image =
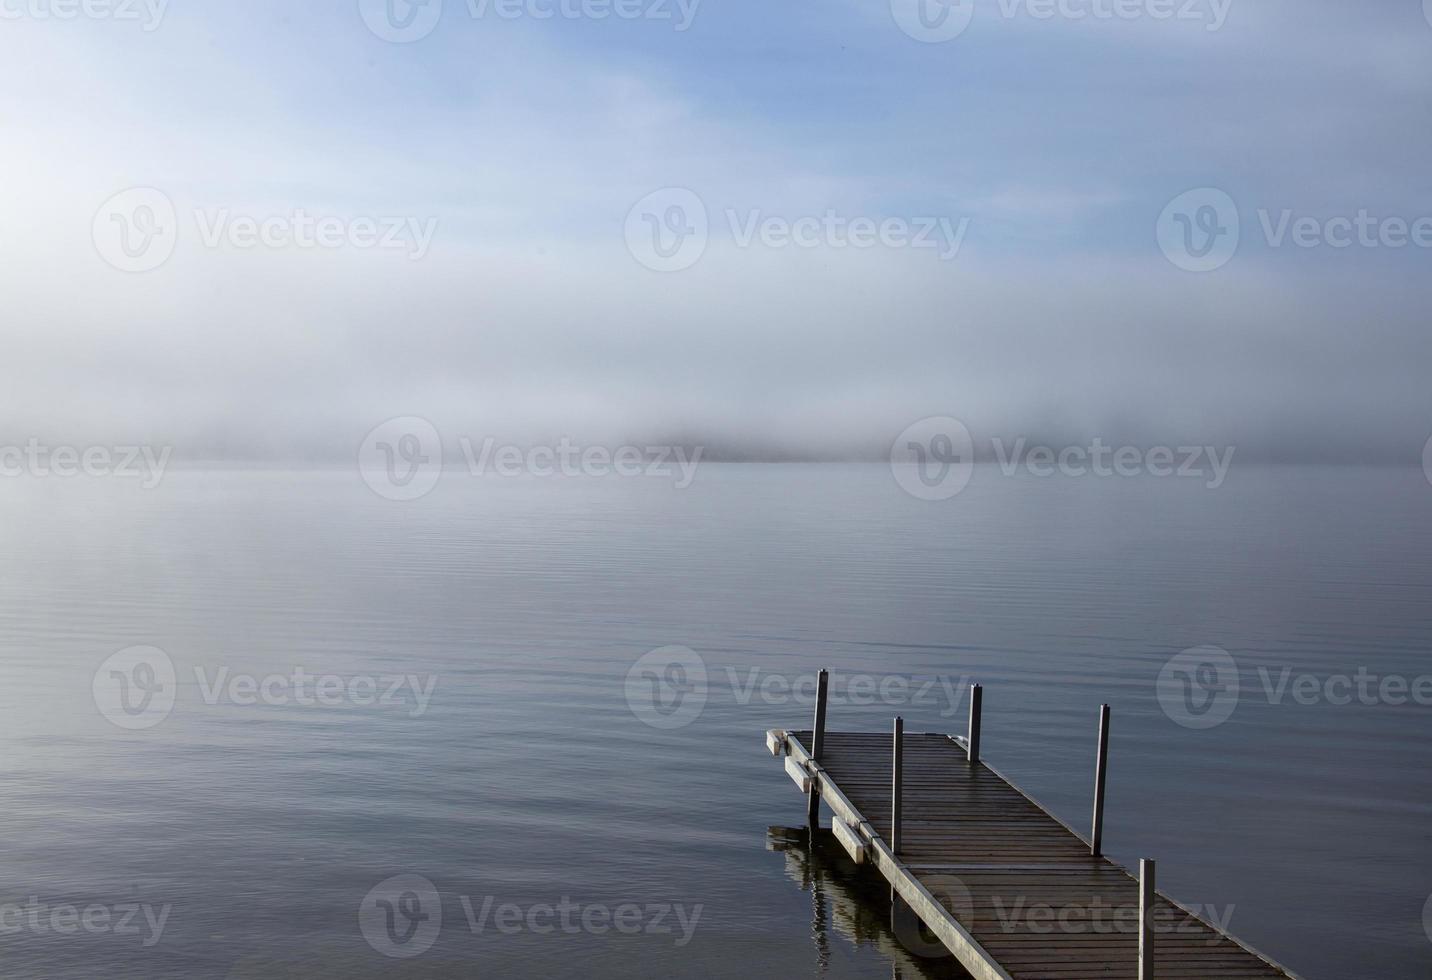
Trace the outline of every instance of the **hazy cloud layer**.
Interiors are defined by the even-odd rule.
[[[426,415],[450,438],[700,441],[732,456],[880,456],[900,429],[924,415],[957,415],[982,439],[1238,445],[1241,457],[1417,461],[1432,427],[1432,248],[1274,246],[1260,218],[1430,217],[1432,29],[1419,3],[1235,2],[1219,31],[1179,21],[1003,18],[999,2],[980,3],[968,32],[946,43],[922,44],[901,33],[884,2],[785,10],[754,2],[702,5],[689,32],[656,21],[473,20],[452,0],[427,39],[399,46],[376,39],[350,4],[172,3],[155,31],[111,21],[0,20],[0,280],[4,287],[0,442],[164,442],[188,458],[346,458],[371,427],[393,415]],[[357,220],[436,222],[428,249],[206,246],[214,222],[295,212]],[[747,222],[825,216],[969,221],[956,257],[913,248],[739,244]],[[174,203],[180,235],[173,257],[152,272],[124,273],[105,263],[92,238],[96,211],[114,193],[155,186]],[[1161,252],[1154,227],[1170,198],[1205,185],[1225,190],[1241,212],[1242,244],[1227,265],[1202,275],[1180,270]],[[711,219],[710,245],[690,269],[653,273],[628,251],[623,226],[635,201],[671,185],[695,191]]]

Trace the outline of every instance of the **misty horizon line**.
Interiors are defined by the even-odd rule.
[[[1131,433],[1124,437],[1067,435],[973,437],[965,429],[966,439],[938,456],[928,441],[931,462],[1019,465],[1057,463],[1061,454],[1070,453],[1075,460],[1112,462],[1119,452],[1169,453],[1176,457],[1195,449],[1239,463],[1427,467],[1432,454],[1432,436],[1388,435],[1374,441],[1258,438],[1238,439],[1192,438],[1158,439]],[[553,436],[431,436],[418,447],[423,458],[436,457],[444,467],[487,467],[501,451],[551,454],[576,460],[588,452],[609,459],[619,454],[664,455],[691,462],[730,463],[876,463],[909,462],[901,449],[904,435],[890,440],[865,433],[842,441],[825,436],[734,436],[722,433],[706,439],[688,433],[678,436],[623,434],[585,437],[569,433]],[[73,458],[94,450],[111,454],[117,460],[126,454],[159,459],[167,466],[346,466],[374,453],[377,435],[387,424],[364,438],[299,436],[280,442],[245,437],[52,439],[35,436],[9,440],[0,433],[0,470],[7,461],[52,458],[57,451]]]
[[[863,464],[891,465],[891,452],[842,452],[788,449],[773,450],[687,443],[641,441],[628,443],[587,443],[583,449],[605,450],[609,455],[622,448],[635,448],[653,453],[665,450],[692,462],[746,464]],[[172,452],[167,465],[181,467],[248,467],[305,465],[320,468],[351,467],[359,458],[358,448],[346,452],[216,453],[183,454],[182,447],[164,446]],[[1297,451],[1246,453],[1234,446],[1216,448],[1235,450],[1237,463],[1267,465],[1314,465],[1397,468],[1415,468],[1424,465],[1417,452],[1401,455],[1374,451],[1359,453],[1340,451],[1320,452]],[[1063,446],[1030,445],[1029,450],[1016,456],[1002,456],[993,452],[975,452],[972,462],[976,465],[1026,465],[1031,451],[1051,448],[1057,453]],[[442,464],[445,469],[470,468],[470,459],[460,450],[443,452]],[[1206,448],[1192,445],[1168,446],[1154,444],[1136,447],[1144,455],[1150,451]],[[507,443],[525,453],[549,447],[541,443]]]

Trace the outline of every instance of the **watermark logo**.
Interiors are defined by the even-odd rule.
[[[828,674],[827,703],[832,707],[866,707],[878,704],[886,706],[937,706],[942,718],[954,718],[972,679],[967,674],[957,678],[946,675],[919,677],[905,675],[833,672]],[[814,705],[818,698],[819,674],[813,672],[792,676],[751,667],[742,676],[734,667],[722,668],[729,689],[738,705],[746,706],[755,701],[767,705]]]
[[[830,208],[821,213],[792,216],[769,214],[758,208],[728,208],[721,210],[722,230],[737,249],[885,249],[935,252],[942,261],[957,259],[968,233],[972,219],[943,216],[886,216],[849,215]],[[624,228],[628,250],[639,263],[655,271],[678,272],[695,265],[705,254],[713,229],[707,206],[697,194],[684,188],[664,188],[645,197],[629,211]]]
[[[757,245],[770,249],[802,248],[865,249],[880,247],[889,249],[936,250],[942,262],[958,258],[972,219],[934,216],[898,217],[845,216],[832,209],[820,215],[807,215],[794,218],[765,214],[758,208],[743,212],[727,208],[724,213],[734,244],[743,249]]]
[[[678,949],[691,943],[705,906],[666,902],[581,903],[565,895],[556,901],[525,904],[500,901],[497,896],[459,894],[458,898],[469,930],[474,936],[531,934],[543,936],[578,935],[670,936]],[[393,877],[372,888],[359,907],[359,928],[371,948],[389,958],[410,959],[423,955],[434,946],[442,930],[443,898],[430,880],[419,875],[407,874]]]
[[[1341,252],[1350,249],[1377,250],[1432,249],[1432,214],[1413,217],[1375,214],[1365,207],[1347,214],[1311,215],[1292,208],[1257,208],[1257,228],[1266,247],[1274,250],[1291,247],[1302,250],[1323,248]],[[1203,188],[1182,194],[1167,205],[1157,224],[1157,236],[1161,249],[1172,264],[1186,271],[1200,273],[1219,269],[1234,257],[1243,234],[1239,209],[1230,196],[1217,188]]]
[[[344,676],[310,672],[301,665],[285,673],[254,674],[236,671],[222,664],[211,670],[204,666],[193,667],[193,674],[202,702],[210,708],[228,704],[237,707],[350,707],[405,710],[410,718],[420,718],[427,714],[440,679],[435,675],[397,674]],[[154,647],[130,647],[113,655],[96,671],[92,681],[94,699],[103,716],[118,726],[130,730],[151,729],[166,720],[172,712],[177,697],[176,670],[167,653]]]
[[[141,273],[152,271],[164,265],[174,253],[178,238],[178,217],[173,203],[165,193],[153,187],[138,187],[122,191],[110,198],[100,206],[93,219],[92,236],[96,250],[104,261],[122,272]]]
[[[410,261],[420,261],[428,255],[438,229],[438,218],[386,214],[345,217],[317,214],[302,208],[260,215],[239,213],[230,208],[195,208],[189,215],[197,240],[204,248],[215,250],[226,247],[242,251],[261,249],[338,250],[342,249],[405,253]],[[113,267],[125,272],[140,273],[156,270],[172,257],[181,234],[181,219],[171,199],[159,189],[145,187],[126,190],[109,199],[97,210],[92,227],[93,242],[100,256]]]
[[[1173,21],[1198,24],[1207,32],[1218,32],[1227,21],[1233,0],[999,0],[983,8],[1003,20],[1125,22],[1140,20]],[[924,43],[946,42],[957,38],[969,28],[975,13],[975,0],[890,0],[890,8],[896,24],[907,36]]]
[[[1398,674],[1376,674],[1363,665],[1352,674],[1318,675],[1306,672],[1294,674],[1292,667],[1285,666],[1275,672],[1267,667],[1259,666],[1257,670],[1264,696],[1270,705],[1280,705],[1290,698],[1294,704],[1306,706],[1323,704],[1345,706],[1355,702],[1364,706],[1401,706],[1411,703],[1424,707],[1432,706],[1432,674],[1410,677]]]
[[[1112,902],[1097,893],[1051,902],[1047,893],[985,893],[980,904],[979,920],[1006,935],[1114,937],[1136,935],[1140,928],[1139,907],[1133,902]],[[1196,904],[1187,907],[1193,918],[1182,910],[1159,905],[1152,913],[1151,928],[1159,936],[1177,936],[1185,947],[1199,941],[1207,945],[1221,944],[1237,907]],[[898,898],[892,905],[892,929],[906,950],[924,958],[948,957],[948,950]],[[976,920],[976,906],[969,888],[954,875],[939,875],[924,879],[933,897],[969,930]],[[1215,926],[1211,930],[1197,919]]]
[[[1269,248],[1283,248],[1287,243],[1304,250],[1325,247],[1340,251],[1351,248],[1396,250],[1410,247],[1432,249],[1432,216],[1426,215],[1411,219],[1398,216],[1379,216],[1362,207],[1354,214],[1322,217],[1298,213],[1288,207],[1275,212],[1262,207],[1257,212],[1264,239]]]
[[[950,951],[944,944],[925,924],[903,899],[895,895],[891,904],[891,924],[893,934],[907,951],[923,959],[944,959],[950,957]],[[922,881],[939,904],[951,913],[958,922],[968,930],[973,930],[975,918],[975,903],[971,892],[962,880],[955,875],[942,874],[924,877]]]
[[[364,440],[358,452],[358,467],[365,484],[380,496],[392,501],[412,501],[424,497],[435,488],[442,476],[443,454],[441,438],[435,426],[426,419],[411,416],[391,419],[372,430]]]
[[[1188,22],[1202,25],[1207,32],[1218,32],[1226,22],[1234,0],[999,0],[1000,15],[1008,20],[1023,16],[1034,20],[1099,21],[1106,22],[1147,20]]]
[[[991,443],[1002,474],[1012,478],[1022,468],[1035,477],[1065,476],[1078,477],[1092,475],[1098,478],[1151,476],[1202,479],[1208,489],[1217,489],[1222,486],[1230,470],[1236,447],[1194,446],[1155,446],[1146,450],[1133,446],[1113,446],[1096,437],[1089,446],[1065,446],[1058,449],[1043,445],[1031,445],[1022,436],[1009,446],[998,436]]]
[[[24,446],[0,446],[0,477],[60,478],[64,479],[76,477],[140,479],[143,490],[152,490],[160,485],[173,452],[173,447],[131,446],[49,446],[32,437]]]
[[[119,22],[138,22],[144,32],[151,33],[160,27],[170,0],[0,0],[0,20],[73,21],[82,18],[90,20],[105,20]]]
[[[704,203],[698,195],[686,188],[669,187],[652,192],[633,205],[626,218],[624,231],[627,248],[632,256],[646,268],[659,272],[675,272],[685,270],[696,264],[704,254],[709,240],[709,217]]]
[[[673,730],[685,727],[695,721],[703,711],[708,697],[708,675],[704,659],[690,648],[675,645],[656,649],[640,657],[628,671],[625,681],[625,695],[627,703],[634,716],[651,727],[663,730]]]
[[[1424,906],[1422,916],[1424,931],[1431,943],[1432,941],[1432,895],[1430,895]],[[1432,0],[1427,0],[1429,7],[1429,21],[1432,21]]]
[[[136,731],[150,729],[162,723],[172,711],[177,697],[177,676],[173,662],[163,650],[150,646],[134,646],[119,651],[107,658],[96,671],[92,680],[92,694],[97,708],[108,721],[122,729]]]
[[[371,948],[388,958],[405,959],[419,956],[431,949],[439,937],[442,926],[442,900],[437,889],[429,879],[418,875],[407,874],[393,877],[374,887],[363,900],[359,912],[360,931]]]
[[[1413,705],[1432,708],[1432,673],[1414,676],[1376,673],[1363,664],[1354,673],[1315,674],[1285,666],[1256,666],[1260,695],[1270,706],[1297,705],[1307,707],[1322,705],[1340,707],[1356,704],[1364,707]],[[1216,647],[1202,647],[1182,653],[1168,662],[1159,675],[1158,696],[1166,715],[1184,727],[1203,729],[1219,726],[1231,716],[1240,698],[1240,670],[1228,652]]]
[[[538,935],[602,935],[613,933],[629,936],[674,936],[674,946],[681,949],[691,942],[704,909],[703,903],[688,907],[683,903],[657,902],[628,902],[616,904],[575,902],[568,896],[562,896],[557,903],[539,902],[524,906],[509,902],[499,904],[495,896],[483,896],[479,905],[467,894],[459,898],[472,935],[484,935],[489,928],[501,935],[514,935],[526,932]]]
[[[219,666],[211,676],[206,668],[200,666],[193,669],[203,702],[211,708],[226,703],[239,707],[262,705],[270,707],[335,707],[344,706],[406,709],[410,718],[421,718],[428,712],[439,678],[435,675],[404,674],[343,676],[332,674],[313,674],[300,665],[288,673],[271,673],[262,676],[232,671],[226,666]]]
[[[1205,187],[1187,191],[1170,201],[1159,217],[1156,229],[1158,243],[1166,258],[1179,269],[1195,273],[1212,272],[1227,264],[1236,254],[1241,238],[1241,218],[1236,204],[1227,193],[1216,188]]]
[[[1424,474],[1429,483],[1432,484],[1432,437],[1430,437],[1424,446],[1422,456],[1422,463]]]
[[[975,0],[890,0],[890,10],[896,25],[908,36],[923,43],[939,43],[953,40],[965,32],[972,23],[975,10]]]
[[[369,251],[405,252],[410,261],[420,261],[427,256],[438,229],[438,218],[395,215],[379,215],[348,218],[314,214],[303,208],[260,216],[234,213],[230,208],[195,209],[193,217],[201,244],[210,250],[226,246],[238,250],[273,249],[330,250],[349,249]]]
[[[974,445],[970,430],[959,420],[949,417],[929,417],[915,423],[902,432],[891,447],[890,458],[891,470],[898,485],[911,496],[927,501],[940,501],[950,499],[964,490],[971,480],[974,470]]]
[[[535,20],[549,20],[556,18],[567,20],[638,20],[671,22],[675,32],[686,32],[694,22],[701,0],[593,0],[467,0],[468,13],[473,20],[484,20],[491,14],[502,20],[529,18]]]
[[[458,440],[468,476],[476,478],[635,478],[669,480],[676,491],[689,489],[695,481],[706,449],[701,446],[658,445],[588,445],[564,435],[552,444],[519,445],[488,436],[478,443],[465,435]],[[405,417],[387,421],[370,432],[359,448],[358,469],[367,485],[383,498],[399,501],[417,500],[431,491],[445,472],[441,435],[428,419]]]
[[[411,43],[422,40],[432,33],[441,20],[443,9],[443,0],[358,0],[359,12],[364,22],[372,33],[381,40],[397,44]]]
[[[1110,902],[1096,893],[1087,898],[1056,904],[1024,894],[990,896],[990,905],[1001,932],[1008,934],[1082,936],[1136,935],[1141,927],[1137,904]],[[1183,946],[1200,939],[1208,947],[1224,942],[1222,933],[1226,932],[1236,909],[1234,904],[1224,906],[1193,904],[1187,907],[1194,918],[1179,909],[1158,905],[1151,911],[1150,926],[1155,935],[1183,937]],[[1216,928],[1210,930],[1197,919],[1201,919]]]
[[[44,901],[37,896],[30,896],[26,903],[10,902],[0,903],[0,936],[21,934],[73,936],[78,935],[110,935],[124,937],[137,937],[144,948],[152,948],[160,943],[173,910],[171,902],[160,905],[145,902],[95,903],[81,907],[70,903],[52,903]]]
[[[1424,16],[1430,26],[1432,26],[1432,0],[1423,0],[1423,8]]]
[[[788,674],[753,666],[743,669],[727,665],[715,672],[709,671],[701,657],[684,646],[662,648],[642,656],[626,675],[626,697],[634,715],[644,722],[663,729],[683,728],[700,715],[713,690],[728,694],[737,706],[745,707],[755,703],[778,706],[792,705],[811,706],[818,700],[819,672]],[[908,706],[935,706],[941,718],[955,718],[971,681],[968,675],[958,677],[836,672],[828,674],[827,701],[831,707]]]
[[[705,448],[698,446],[689,452],[685,446],[645,445],[624,445],[613,448],[579,444],[564,436],[554,445],[521,446],[501,443],[493,437],[486,438],[479,449],[468,436],[459,440],[471,476],[482,477],[491,474],[501,478],[534,477],[647,478],[671,480],[675,489],[686,490],[694,483]]]
[[[1227,651],[1215,646],[1203,646],[1184,651],[1168,661],[1161,670],[1156,685],[1158,701],[1165,714],[1182,727],[1199,730],[1216,727],[1229,719],[1237,706],[1240,688],[1240,676],[1237,663]]]
[[[466,0],[465,9],[471,21],[532,19],[537,21],[560,20],[605,20],[669,22],[677,33],[686,32],[694,22],[701,0],[550,0]],[[393,43],[411,43],[427,37],[438,25],[442,15],[443,0],[359,0],[359,10],[370,31],[381,40]]]

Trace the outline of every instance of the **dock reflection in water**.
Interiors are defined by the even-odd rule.
[[[830,966],[832,933],[856,946],[871,946],[892,962],[892,977],[898,980],[970,980],[970,976],[897,896],[878,873],[857,867],[828,829],[817,829],[813,836],[807,827],[768,827],[767,849],[784,855],[786,876],[811,895],[811,935],[819,974]]]

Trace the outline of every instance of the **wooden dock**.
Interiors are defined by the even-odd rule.
[[[1108,708],[1100,714],[1092,836],[1087,840],[1058,820],[980,759],[980,688],[971,689],[971,723],[967,735],[906,734],[898,718],[891,734],[825,732],[826,680],[822,671],[814,730],[767,732],[767,746],[808,798],[809,825],[816,827],[821,799],[833,811],[832,832],[857,864],[869,864],[889,881],[892,891],[971,975],[982,980],[1154,980],[1247,980],[1296,976],[1155,890],[1153,861],[1142,862],[1138,877],[1102,856],[1103,791],[1107,760]]]

